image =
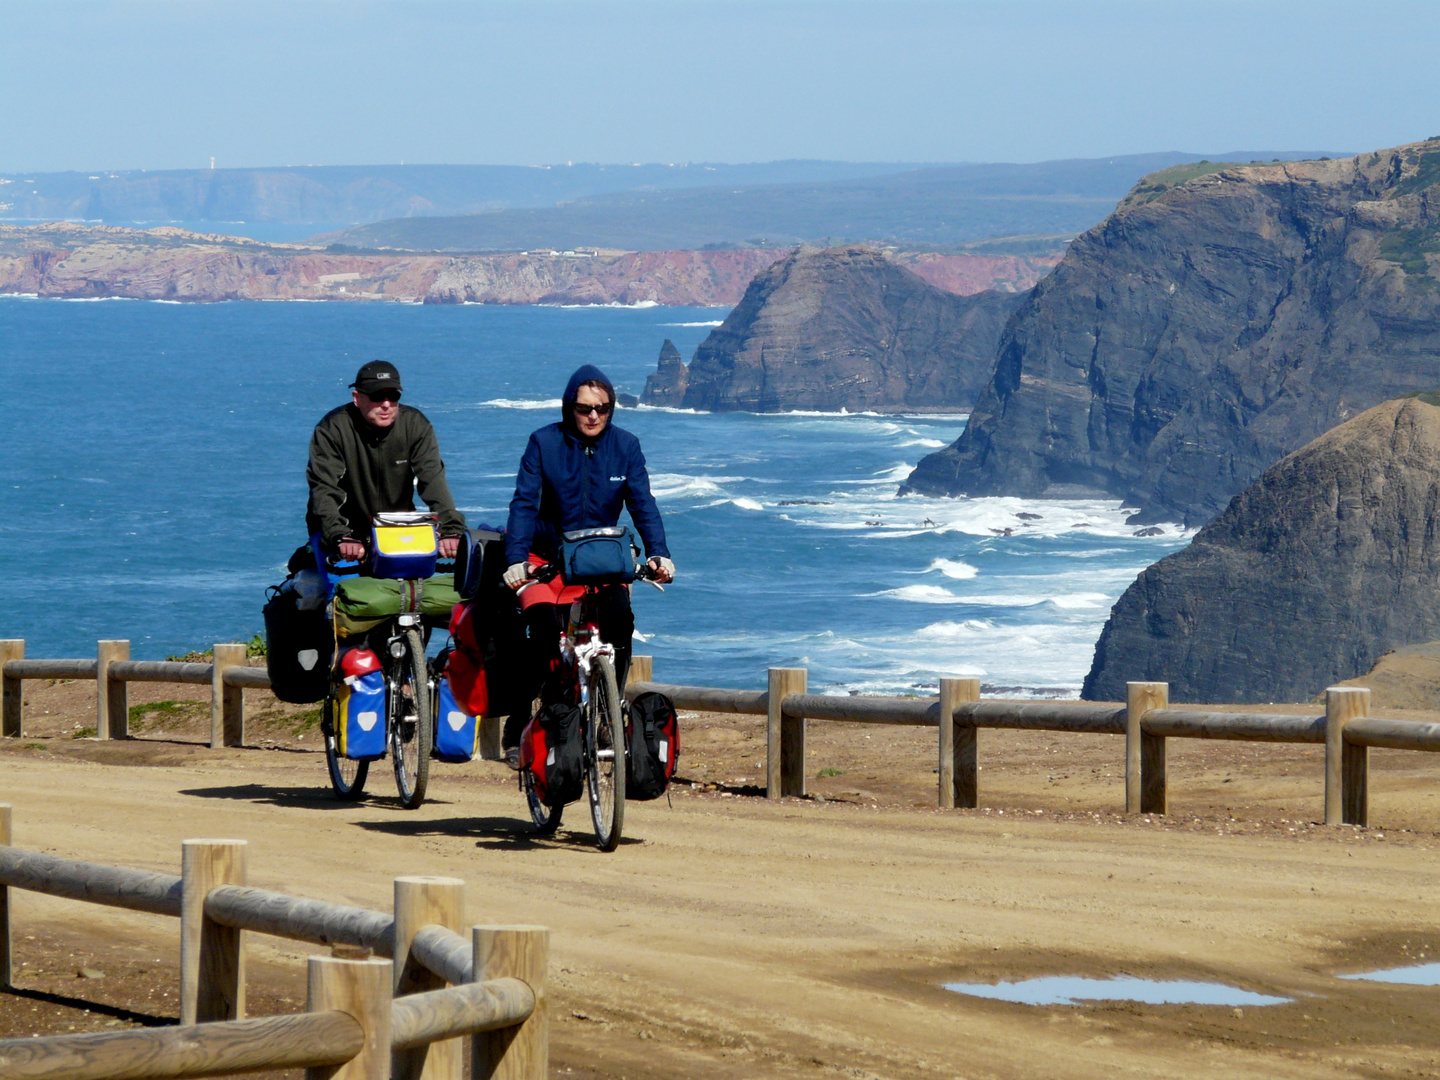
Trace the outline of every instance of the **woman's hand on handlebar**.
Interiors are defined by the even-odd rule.
[[[502,580],[506,586],[515,591],[519,591],[531,578],[532,568],[529,562],[521,562],[510,565],[503,574]]]
[[[646,562],[651,572],[648,576],[653,580],[662,584],[668,583],[674,580],[675,570],[674,563],[667,557],[656,556],[651,558]]]

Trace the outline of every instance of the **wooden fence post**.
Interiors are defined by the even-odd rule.
[[[808,673],[806,668],[769,668],[768,673],[767,737],[767,798],[777,798],[788,795],[801,796],[805,795],[806,722],[804,718],[784,717],[781,710],[784,696],[806,693]]]
[[[509,977],[527,982],[535,994],[535,1011],[523,1024],[476,1035],[472,1038],[471,1080],[547,1080],[549,1020],[545,980],[548,963],[549,929],[537,926],[514,925],[510,926],[474,927],[472,934],[473,962],[472,982]]]
[[[1143,735],[1142,724],[1144,714],[1153,709],[1165,708],[1168,704],[1168,682],[1127,682],[1126,739],[1126,756],[1125,773],[1127,813],[1166,813],[1166,785],[1165,742],[1163,738]]]
[[[0,683],[3,718],[0,722],[0,733],[5,737],[21,738],[23,726],[23,680],[3,674],[3,665],[10,660],[22,660],[25,654],[25,639],[0,640]]]
[[[1350,719],[1369,715],[1370,689],[1354,687],[1331,687],[1326,689],[1326,763],[1324,820],[1327,825],[1351,824],[1364,826],[1368,824],[1368,747],[1348,744],[1344,741],[1344,728]]]
[[[224,685],[223,679],[226,669],[245,666],[247,647],[242,643],[213,644],[211,722],[211,748],[244,746],[244,711],[243,688]]]
[[[128,739],[128,696],[127,685],[124,681],[109,679],[109,668],[112,663],[130,659],[130,642],[126,640],[100,640],[97,647],[97,714],[96,739]]]
[[[307,1010],[313,1012],[336,1010],[349,1014],[360,1024],[365,1036],[364,1046],[354,1058],[342,1065],[306,1069],[305,1080],[389,1080],[391,1034],[392,966],[390,961],[378,958],[351,960],[322,956],[311,956],[308,961]]]
[[[0,885],[0,986],[9,989],[12,985],[12,934],[10,910],[10,890],[8,886]],[[0,804],[0,845],[10,846],[12,842],[12,808],[10,804]]]
[[[653,657],[646,655],[632,655],[626,681],[628,686],[633,683],[648,682],[653,681]],[[622,695],[628,695],[628,689],[622,688]]]
[[[425,925],[438,925],[459,933],[463,924],[463,881],[454,878],[413,876],[396,878],[394,882],[394,996],[399,996],[444,988],[447,982],[410,956],[410,947],[416,933]],[[390,1070],[394,1080],[462,1080],[464,1064],[464,1040],[456,1038],[394,1053]]]
[[[244,1018],[245,975],[242,931],[210,921],[204,914],[205,899],[212,888],[222,885],[245,885],[247,841],[194,839],[182,841],[181,984],[181,1025]]]
[[[939,709],[939,772],[938,805],[943,808],[975,808],[978,804],[978,752],[977,729],[973,724],[955,724],[954,711],[959,704],[979,701],[981,680],[974,678],[941,678],[940,682]]]

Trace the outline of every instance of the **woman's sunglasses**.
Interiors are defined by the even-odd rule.
[[[608,416],[613,410],[614,406],[610,403],[605,403],[597,405],[587,405],[576,403],[572,405],[572,412],[577,416],[587,416],[591,415]]]

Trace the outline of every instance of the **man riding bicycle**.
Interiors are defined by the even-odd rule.
[[[399,403],[402,391],[398,369],[387,361],[375,360],[361,366],[352,385],[352,402],[329,412],[315,427],[310,444],[307,478],[310,492],[306,518],[307,535],[321,534],[325,552],[353,562],[363,559],[374,513],[414,510],[414,496],[417,492],[439,519],[439,557],[453,559],[466,524],[449,490],[434,430],[422,411]]]
[[[518,769],[520,735],[529,718],[529,707],[558,656],[559,636],[571,602],[585,591],[558,578],[543,582],[530,580],[534,567],[557,559],[563,532],[617,525],[622,507],[629,509],[657,582],[672,581],[674,574],[660,513],[650,490],[644,455],[636,436],[611,424],[616,398],[613,384],[598,367],[587,364],[574,371],[562,400],[562,421],[533,431],[521,460],[507,524],[505,585],[520,592],[526,639],[516,712],[507,719],[501,740],[507,762]],[[623,688],[630,658],[634,622],[628,587],[612,584],[597,600],[598,625],[603,639],[614,647],[616,682]]]

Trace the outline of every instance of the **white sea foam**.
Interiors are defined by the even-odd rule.
[[[561,304],[539,305],[537,306],[565,309],[595,309],[599,308],[633,310],[644,310],[660,306],[659,301],[649,300],[643,300],[628,304],[617,302],[578,304]]]
[[[559,410],[563,404],[562,399],[547,399],[543,400],[525,399],[508,399],[502,398],[483,401],[479,403],[482,407],[488,407],[527,410]]]
[[[896,444],[899,448],[922,447],[920,448],[937,449],[942,448],[948,445],[945,441],[936,439],[924,438],[915,438]]]
[[[725,494],[720,485],[706,477],[682,474],[662,473],[655,473],[650,476],[652,494],[658,499],[663,500],[698,497],[702,496],[712,498]]]
[[[937,604],[941,603],[950,604],[961,602],[962,598],[939,586],[931,585],[910,585],[865,595],[888,597],[908,602],[917,603]]]
[[[713,320],[709,321],[679,322],[659,324],[664,327],[682,327],[686,328],[709,327],[717,327],[722,325],[723,320]]]
[[[948,578],[959,580],[967,580],[975,578],[978,573],[977,568],[960,560],[937,558],[932,561],[928,569],[932,571],[938,571]]]
[[[760,511],[764,510],[764,506],[758,501],[748,498],[741,497],[731,500],[732,504],[738,508],[751,511]]]

